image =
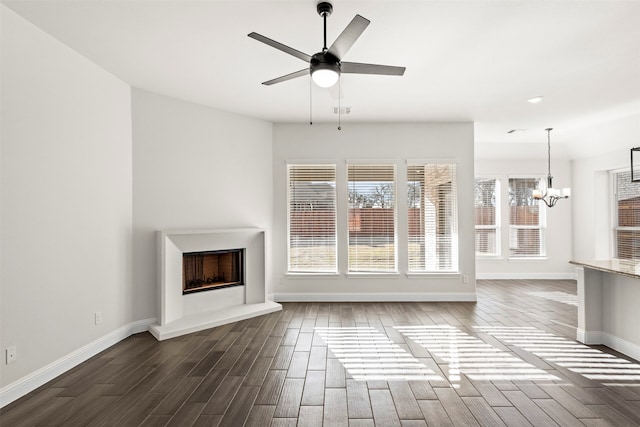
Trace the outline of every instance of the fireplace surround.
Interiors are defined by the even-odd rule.
[[[281,310],[281,304],[266,300],[266,267],[265,256],[266,230],[258,228],[240,229],[186,230],[162,230],[157,232],[158,244],[159,314],[158,323],[150,327],[150,331],[158,340],[162,340],[213,327]],[[233,282],[233,286],[222,286],[210,292],[184,292],[185,276],[183,260],[185,254],[200,253],[216,253],[221,254],[239,248],[241,252],[240,258],[244,268],[242,284]]]

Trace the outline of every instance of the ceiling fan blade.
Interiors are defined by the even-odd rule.
[[[353,45],[370,23],[370,21],[360,15],[356,15],[334,42],[328,50],[328,52],[340,60]]]
[[[306,68],[283,76],[261,83],[264,85],[271,85],[285,81],[304,76],[309,74],[309,70],[310,69]]]
[[[284,52],[300,59],[306,62],[311,62],[311,56],[278,42],[254,32],[247,35],[254,39]]]
[[[358,74],[365,74],[388,75],[395,75],[402,76],[407,68],[405,67],[391,66],[374,64],[370,64],[347,62],[341,62],[341,73]]]

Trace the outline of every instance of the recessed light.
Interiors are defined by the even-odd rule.
[[[538,103],[542,101],[543,100],[543,96],[535,96],[537,97],[533,97],[529,99],[528,98],[528,102],[533,103]]]

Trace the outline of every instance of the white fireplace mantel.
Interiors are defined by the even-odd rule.
[[[281,304],[266,300],[265,245],[265,230],[258,228],[240,229],[194,230],[158,230],[159,268],[159,323],[151,326],[150,331],[158,340],[162,340],[281,310]],[[183,295],[182,291],[183,271],[183,253],[245,248],[245,285]]]

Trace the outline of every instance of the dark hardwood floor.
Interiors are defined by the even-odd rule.
[[[603,347],[588,347],[575,342],[576,310],[574,281],[481,281],[478,285],[478,303],[284,303],[283,311],[160,342],[147,333],[132,336],[0,410],[0,426],[64,425],[69,426],[323,426],[478,426],[640,426],[640,364]]]

